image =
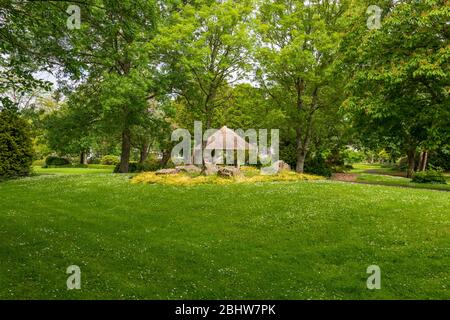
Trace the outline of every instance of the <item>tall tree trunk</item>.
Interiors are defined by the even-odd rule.
[[[82,165],[86,165],[87,163],[87,153],[84,149],[82,152],[81,150],[80,157],[80,164]]]
[[[145,144],[141,146],[140,151],[140,156],[139,163],[142,164],[147,160],[149,153],[149,144]]]
[[[163,152],[162,159],[160,161],[161,166],[165,167],[170,159],[171,155],[171,151],[169,150],[163,150],[162,154]]]
[[[122,133],[122,137],[121,156],[119,169],[119,173],[128,173],[129,169],[129,162],[131,150],[131,134],[129,128],[125,128]]]
[[[301,173],[305,172],[304,171],[304,165],[306,154],[303,152],[299,152],[297,155],[296,172]]]
[[[427,167],[428,159],[428,151],[424,151],[422,155],[421,164],[420,170],[423,171],[425,171]]]
[[[407,177],[410,178],[413,176],[416,162],[416,148],[410,148],[407,155],[408,159],[408,166],[407,173]]]
[[[423,154],[422,152],[416,152],[415,159],[414,172],[416,172],[421,170],[422,162],[421,163]]]
[[[305,172],[304,171],[304,163],[306,154],[302,141],[302,132],[301,128],[296,128],[296,159],[296,172],[301,173]]]

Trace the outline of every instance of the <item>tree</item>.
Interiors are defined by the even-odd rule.
[[[46,115],[44,122],[46,130],[44,135],[48,144],[51,149],[65,155],[73,155],[78,154],[80,157],[80,164],[87,164],[87,156],[88,152],[95,140],[90,123],[90,115],[86,113],[82,113],[79,109],[74,109],[70,108],[66,105],[64,105],[59,109],[51,113]]]
[[[0,110],[0,177],[10,177],[25,176],[30,173],[33,154],[32,143],[29,126],[27,122],[21,118],[16,110],[8,108]]]
[[[166,81],[170,83],[171,92],[183,98],[188,111],[195,116],[195,120],[202,121],[207,129],[211,128],[216,108],[225,105],[229,97],[226,87],[243,76],[247,66],[248,53],[250,45],[246,21],[252,9],[250,1],[223,1],[219,2],[202,0],[180,6],[179,10],[175,10],[167,26],[162,28],[159,35],[151,45],[161,51],[157,59],[162,62],[163,73],[167,76]]]
[[[287,118],[286,127],[290,130],[286,133],[289,137],[292,131],[295,140],[296,158],[296,172],[303,172],[305,159],[309,151],[312,138],[317,127],[318,114],[325,112],[336,114],[339,103],[331,99],[329,94],[333,89],[334,80],[333,75],[334,63],[341,38],[340,19],[345,10],[344,1],[293,1],[261,1],[255,22],[255,31],[257,35],[257,42],[256,57],[258,69],[257,76],[260,83],[267,91],[277,105],[284,110]],[[335,90],[336,97],[339,102],[339,92]]]
[[[354,120],[354,124],[361,134],[363,140],[375,142],[384,145],[396,145],[408,158],[408,167],[407,176],[411,177],[418,164],[418,151],[432,150],[449,140],[450,112],[448,93],[448,87],[450,78],[449,65],[450,50],[448,46],[449,31],[447,22],[450,16],[450,12],[444,1],[431,0],[413,1],[391,4],[385,8],[388,13],[384,18],[380,29],[363,32],[353,32],[349,36],[354,44],[347,66],[351,73],[348,87],[352,95],[346,103],[347,110]],[[425,159],[422,155],[422,170],[426,164]]]
[[[6,6],[6,15],[12,19],[10,25],[12,32],[5,37],[12,40],[7,42],[6,48],[21,45],[20,55],[30,59],[41,55],[48,65],[59,66],[59,70],[69,77],[78,80],[102,83],[103,91],[110,93],[105,102],[105,114],[113,115],[109,129],[120,130],[122,145],[120,172],[127,172],[131,146],[130,136],[132,126],[136,125],[140,116],[145,113],[147,99],[151,91],[142,94],[142,90],[148,89],[147,85],[131,100],[124,99],[129,85],[134,88],[143,82],[137,78],[149,76],[141,72],[151,69],[151,64],[142,52],[143,46],[156,34],[158,14],[156,2],[152,0],[125,0],[120,2],[111,0],[96,0],[87,2],[77,1],[82,16],[80,29],[67,28],[67,22],[69,1],[47,2],[19,2]],[[42,19],[39,14],[50,14],[53,19]],[[33,39],[44,39],[41,43],[33,43]],[[32,17],[26,17],[28,12]],[[30,43],[30,49],[25,48]],[[35,48],[39,48],[36,53]],[[115,97],[116,92],[119,96]]]

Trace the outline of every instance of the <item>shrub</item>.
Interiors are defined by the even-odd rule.
[[[71,164],[70,160],[69,160],[65,158],[54,156],[48,156],[45,161],[45,167],[56,166],[66,166]]]
[[[322,176],[329,177],[331,176],[333,171],[332,168],[325,160],[322,156],[318,155],[313,158],[308,158],[305,162],[305,172],[312,174]]]
[[[218,175],[206,176],[200,175],[192,176],[188,174],[182,173],[171,175],[157,175],[153,172],[147,172],[139,174],[132,179],[132,183],[138,183],[157,184],[179,186],[190,186],[210,184],[221,185],[237,183],[244,183],[242,184],[270,182],[299,181],[322,180],[323,177],[305,174],[300,174],[290,171],[283,171],[276,175],[260,175],[248,177],[244,176],[240,176],[232,178],[227,178],[216,176]]]
[[[36,160],[32,162],[32,165],[35,166],[41,166],[41,167],[45,165],[45,159],[39,159],[41,160]]]
[[[345,173],[355,168],[352,165],[348,164],[346,165],[340,166],[336,166],[332,168],[332,172],[337,173]]]
[[[439,167],[446,171],[450,171],[450,146],[447,146],[447,147],[430,153],[428,159],[429,165],[436,166],[434,167]]]
[[[143,164],[136,162],[131,161],[129,164],[129,173],[135,173],[152,171],[156,171],[163,168],[163,167],[159,162],[159,161],[154,160],[150,160],[143,163]],[[114,173],[118,173],[119,171],[120,163],[119,163],[115,166]]]
[[[88,158],[88,164],[100,164],[100,162],[101,160],[95,157],[91,157],[93,158]]]
[[[446,184],[446,182],[445,178],[441,169],[431,169],[424,171],[415,173],[413,177],[411,182],[418,183],[423,183],[442,184]]]
[[[68,159],[63,157],[53,156],[48,156],[45,160],[45,167],[58,166],[69,166],[71,165],[71,161]]]
[[[30,174],[33,156],[33,151],[31,135],[29,125],[26,121],[22,119],[16,111],[7,109],[0,111],[0,177],[5,177],[5,178],[21,176],[25,176]]]
[[[402,171],[406,171],[408,168],[408,159],[407,157],[403,157],[399,159],[398,163],[394,166],[397,170]]]
[[[349,148],[347,148],[342,152],[342,156],[345,164],[352,164],[361,162],[364,160],[365,156],[363,152],[354,150]]]
[[[100,161],[100,164],[105,165],[116,165],[120,162],[118,157],[113,155],[106,155],[102,157]]]
[[[290,144],[288,145],[281,145],[279,150],[280,154],[280,159],[284,160],[283,161],[291,166],[291,168],[295,169],[297,160],[296,149],[295,145]]]

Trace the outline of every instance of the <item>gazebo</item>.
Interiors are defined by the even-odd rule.
[[[250,150],[257,151],[258,147],[255,145],[247,142],[244,138],[239,135],[234,131],[224,126],[219,130],[218,130],[208,138],[204,150],[208,150],[210,153],[218,150],[228,152],[241,150],[242,151]],[[240,163],[235,158],[236,162],[235,163],[238,168]]]

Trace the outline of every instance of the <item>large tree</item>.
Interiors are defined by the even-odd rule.
[[[171,88],[171,92],[184,99],[189,111],[195,116],[195,120],[203,121],[206,128],[211,128],[215,110],[227,103],[230,94],[226,89],[230,84],[242,78],[248,65],[248,53],[250,46],[246,21],[252,9],[250,1],[212,1],[200,0],[180,6],[173,14],[167,26],[161,29],[160,34],[152,44],[160,53],[158,60],[162,62],[162,67]]]
[[[74,4],[69,1],[50,1],[16,2],[6,5],[3,10],[8,22],[8,29],[1,28],[1,36],[7,40],[3,46],[9,57],[20,56],[28,60],[42,61],[49,71],[58,70],[67,77],[83,81],[98,82],[102,84],[102,92],[108,92],[109,96],[103,103],[105,114],[114,115],[111,119],[109,129],[120,130],[122,145],[120,172],[128,172],[131,144],[131,127],[139,124],[140,118],[147,110],[146,100],[155,92],[146,85],[139,90],[134,90],[149,76],[148,72],[151,68],[151,62],[142,51],[143,45],[153,38],[157,30],[158,10],[156,1],[152,0],[92,0],[75,2],[80,10],[81,21],[80,28],[68,28],[67,21],[71,14],[67,7]],[[51,15],[51,19],[44,18]]]
[[[322,112],[336,113],[339,102],[339,92],[335,90],[335,102],[329,99],[334,83],[333,73],[335,60],[341,38],[340,29],[340,19],[345,7],[343,1],[301,1],[282,0],[278,1],[260,1],[255,24],[258,45],[256,55],[258,70],[257,74],[259,82],[267,91],[277,105],[284,109],[288,120],[286,125],[293,134],[295,140],[296,156],[296,172],[303,172],[305,159],[310,149],[310,145],[320,118],[318,115]]]
[[[408,178],[418,166],[418,151],[431,150],[447,142],[449,138],[450,118],[449,89],[450,71],[449,67],[450,49],[448,44],[449,32],[448,23],[450,16],[450,10],[445,0],[411,0],[398,3],[388,3],[383,7],[385,12],[380,29],[361,31],[361,26],[357,26],[349,36],[349,41],[354,44],[348,50],[347,68],[349,72],[349,87],[351,96],[347,101],[346,106],[363,141],[385,145],[394,145],[408,156]]]

